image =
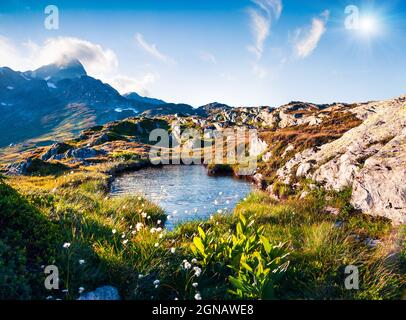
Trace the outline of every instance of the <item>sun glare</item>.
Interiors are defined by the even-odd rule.
[[[364,16],[366,17],[362,17],[360,20],[359,28],[362,33],[368,35],[372,35],[377,33],[379,28],[378,23],[376,18],[371,16]]]

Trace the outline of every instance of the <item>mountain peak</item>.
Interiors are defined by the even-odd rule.
[[[77,59],[75,58],[62,57],[62,58],[55,62],[54,64],[61,68],[84,68],[83,64]]]
[[[43,66],[33,71],[26,72],[32,77],[43,79],[48,81],[49,80],[58,81],[62,79],[66,79],[79,78],[88,75],[83,65],[78,59],[73,59],[63,58],[54,63]]]

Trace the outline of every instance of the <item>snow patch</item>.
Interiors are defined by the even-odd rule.
[[[139,111],[133,108],[115,108],[114,111],[120,113],[124,111],[134,111],[132,112],[136,114],[139,113]]]

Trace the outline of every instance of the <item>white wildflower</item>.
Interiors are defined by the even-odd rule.
[[[194,264],[196,264],[197,263],[197,259],[195,258],[194,258],[190,261]]]
[[[80,265],[82,265],[86,262],[85,261],[84,259],[80,259],[79,262]]]
[[[191,284],[193,285],[192,286],[195,288],[199,285],[197,284],[199,283],[195,282]]]
[[[176,251],[176,248],[172,247],[170,250],[170,251],[173,255]]]
[[[160,284],[160,279],[159,281],[158,279],[154,281],[153,284],[156,286]]]
[[[114,234],[118,231],[115,229],[113,229],[112,232]]]
[[[202,298],[199,292],[197,293],[196,293],[194,297],[196,301],[197,300],[201,300]]]
[[[85,287],[79,287],[78,291],[80,295],[82,293],[83,293],[85,289],[83,288]]]
[[[71,245],[71,244],[67,242],[63,244],[63,248],[66,249],[68,249]]]
[[[201,268],[197,267],[194,267],[193,269],[195,272],[195,274],[193,274],[197,277],[200,277],[202,271]]]

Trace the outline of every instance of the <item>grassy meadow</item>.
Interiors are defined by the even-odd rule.
[[[164,223],[169,217],[159,207],[138,195],[109,197],[108,192],[112,177],[107,171],[96,165],[50,175],[1,177],[0,186],[0,211],[2,215],[0,234],[0,299],[77,299],[81,292],[87,292],[104,285],[117,286],[123,299],[350,299],[398,299],[405,295],[405,228],[392,226],[389,221],[359,214],[349,205],[350,189],[339,193],[324,191],[320,188],[311,189],[303,200],[293,192],[286,192],[286,197],[277,202],[264,192],[256,191],[239,203],[232,213],[212,215],[207,221],[198,221],[182,224],[172,231],[165,230]],[[43,284],[45,278],[44,269],[48,265],[57,265],[60,281],[58,290],[47,291]],[[359,290],[346,290],[344,283],[346,276],[344,268],[353,264],[359,268]],[[329,213],[329,208],[336,208],[335,214]]]

